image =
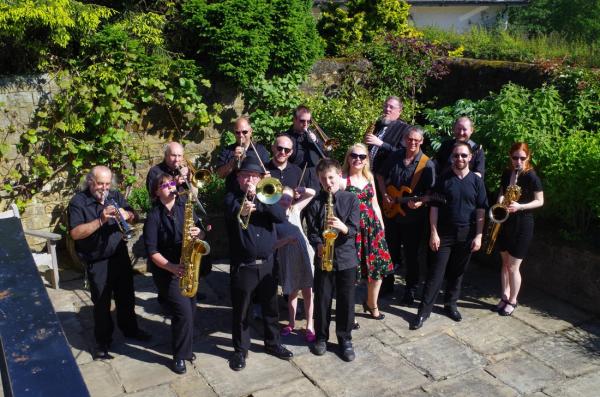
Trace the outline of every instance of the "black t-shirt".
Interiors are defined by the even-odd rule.
[[[233,143],[224,148],[218,156],[216,164],[216,169],[230,162],[234,158],[235,148],[240,145]],[[248,157],[252,157],[257,159],[259,155],[261,160],[265,166],[270,160],[269,152],[267,150],[264,146],[258,143],[254,143],[258,156],[251,146],[246,151],[245,155]],[[237,170],[234,170],[226,176],[225,183],[226,191],[233,191],[238,188],[238,184],[236,180]]]
[[[532,169],[527,172],[519,174],[517,181],[517,185],[521,187],[521,196],[517,202],[521,204],[525,204],[534,200],[534,193],[543,191],[541,180],[533,169]],[[510,180],[513,170],[505,170],[501,177],[501,188],[504,193],[510,183]],[[530,213],[532,210],[524,210],[523,213]]]
[[[359,201],[355,193],[339,190],[334,195],[333,200],[334,214],[338,218],[348,227],[348,232],[346,235],[339,233],[334,245],[334,266],[335,270],[344,270],[357,267],[359,263],[356,242],[356,235],[360,226],[360,216]],[[323,244],[324,242],[322,235],[328,197],[328,193],[322,190],[309,205],[306,209],[308,235],[307,236],[310,243],[316,249],[317,244]]]
[[[386,187],[391,185],[397,188],[404,186],[410,187],[415,170],[423,154],[421,151],[416,155],[413,161],[407,166],[404,165],[404,160],[406,153],[406,148],[401,148],[388,156],[385,162],[378,172],[384,179]],[[418,196],[423,195],[433,188],[435,181],[435,165],[429,158],[419,180],[410,196]],[[417,209],[411,209],[406,205],[402,206],[406,214],[405,216],[396,216],[395,220],[400,223],[410,223],[423,220],[427,215],[427,207],[423,206]]]
[[[451,230],[456,228],[476,224],[476,209],[486,209],[488,204],[485,186],[482,178],[470,171],[462,180],[451,170],[438,178],[438,180],[434,188],[434,192],[444,196],[447,200],[446,204],[438,204],[432,201],[431,206],[439,206],[438,221],[438,229],[443,230]]]
[[[178,196],[174,205],[170,212],[160,201],[155,204],[149,212],[144,227],[144,240],[148,257],[149,270],[154,271],[159,271],[168,272],[154,264],[149,256],[157,252],[162,255],[169,261],[173,263],[179,263],[180,259],[183,240],[183,228],[185,212],[185,204],[188,198],[184,196]],[[194,213],[195,224],[199,226],[198,219]]]
[[[452,153],[455,143],[457,142],[455,138],[450,140],[443,141],[438,151],[434,157],[434,161],[436,165],[436,169],[437,175],[441,175],[447,172],[451,172],[452,160]],[[482,147],[471,140],[466,141],[471,148],[472,153],[472,157],[469,163],[469,171],[480,173],[482,178],[485,176],[485,155]]]
[[[123,236],[115,219],[110,218],[101,227],[89,236],[83,239],[75,240],[75,250],[82,261],[87,263],[111,257],[117,250],[121,244],[125,244],[123,240]],[[115,200],[118,206],[128,211],[134,211],[121,194],[117,191],[110,191],[105,201],[104,205],[98,202],[88,189],[86,190],[79,192],[71,199],[68,209],[69,217],[69,226],[70,230],[82,224],[88,223],[99,218],[104,208],[109,205],[111,200]]]
[[[287,219],[283,208],[279,204],[267,205],[255,199],[256,211],[252,212],[249,224],[246,230],[242,229],[237,217],[244,194],[239,188],[237,190],[228,192],[225,196],[225,215],[228,225],[227,229],[229,237],[231,256],[231,263],[235,266],[241,263],[250,263],[258,259],[266,259],[273,255],[273,247],[277,238],[274,224],[283,222]]]

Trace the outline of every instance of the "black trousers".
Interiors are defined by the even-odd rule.
[[[385,236],[392,262],[394,265],[394,270],[398,269],[402,264],[402,241],[400,240],[399,233],[400,228],[399,224],[392,219],[386,218],[384,215]],[[395,271],[384,277],[381,289],[389,292],[393,290],[395,281]]]
[[[173,355],[175,360],[184,359],[191,359],[193,353],[192,349],[194,328],[194,321],[196,310],[196,296],[189,298],[182,295],[179,288],[179,279],[175,277],[169,272],[157,270],[153,272],[153,279],[160,295],[164,300],[163,304],[167,306],[172,316],[171,323],[171,342]]]
[[[423,298],[419,307],[419,315],[428,316],[431,312],[445,277],[446,283],[444,305],[455,308],[460,294],[463,276],[471,257],[471,246],[473,234],[466,232],[451,232],[440,234],[440,246],[437,252],[429,251],[429,263],[428,274],[423,294]],[[465,238],[460,235],[468,235],[471,237]]]
[[[394,254],[401,258],[402,255],[402,246],[406,265],[406,289],[414,292],[418,286],[420,277],[420,261],[419,255],[424,245],[425,235],[427,224],[425,218],[421,221],[413,222],[405,224],[401,224],[394,222],[391,232],[398,247],[398,253]],[[400,259],[398,263],[402,262]]]
[[[279,345],[279,332],[278,321],[279,317],[277,299],[277,284],[273,272],[273,256],[260,265],[244,266],[232,266],[230,283],[232,306],[232,332],[233,346],[236,352],[248,352],[250,345],[250,332],[249,328],[250,310],[253,293],[261,306],[264,326],[264,344],[270,346]]]
[[[317,341],[329,341],[329,328],[331,320],[332,301],[334,290],[336,301],[336,335],[339,343],[352,339],[351,334],[354,322],[354,305],[356,274],[356,268],[347,269],[339,271],[325,272],[321,270],[320,266],[315,266],[314,290],[315,298],[315,329]]]
[[[133,283],[133,273],[129,256],[125,244],[121,244],[113,256],[105,259],[87,263],[87,275],[90,287],[91,297],[93,303],[94,331],[96,342],[101,345],[109,345],[112,341],[112,335],[114,327],[110,310],[112,297],[114,297],[116,309],[117,324],[124,335],[129,336],[135,335],[138,330],[135,312],[135,301]]]

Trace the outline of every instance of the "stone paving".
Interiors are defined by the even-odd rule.
[[[458,324],[444,316],[439,306],[421,330],[408,331],[408,323],[417,310],[399,305],[397,297],[381,299],[379,305],[386,318],[382,321],[368,320],[357,303],[357,318],[361,326],[353,335],[357,359],[351,363],[344,363],[335,352],[337,346],[333,340],[326,355],[318,357],[310,352],[300,331],[283,338],[283,343],[295,353],[295,358],[288,363],[263,353],[260,321],[254,322],[252,346],[245,371],[235,372],[229,369],[227,359],[231,353],[230,308],[227,264],[216,264],[207,280],[202,280],[200,288],[208,297],[200,302],[194,339],[194,351],[198,358],[184,375],[176,375],[169,368],[171,358],[169,320],[161,314],[152,280],[148,274],[135,277],[137,306],[141,326],[155,335],[151,343],[132,343],[116,332],[112,350],[113,360],[94,361],[90,354],[93,344],[91,302],[80,278],[62,283],[60,290],[47,289],[92,397],[135,396],[151,397],[218,396],[474,396],[600,396],[600,318],[585,312],[525,285],[520,304],[513,317],[502,317],[488,310],[496,302],[497,272],[474,263],[469,270],[459,307],[464,319]],[[357,293],[357,302],[361,302],[365,292],[362,286]],[[288,317],[282,300],[281,319]],[[401,293],[401,280],[398,276],[396,288]]]

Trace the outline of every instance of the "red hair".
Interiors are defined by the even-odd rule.
[[[526,173],[533,168],[531,164],[531,152],[529,147],[527,143],[523,142],[515,142],[511,147],[508,153],[510,157],[517,151],[522,151],[526,153],[527,158],[523,164],[523,170],[520,172]],[[513,162],[509,159],[509,168],[514,170],[514,166]]]

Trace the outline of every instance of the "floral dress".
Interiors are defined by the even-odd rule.
[[[346,190],[357,195],[360,203],[360,229],[356,237],[357,250],[360,263],[357,275],[357,281],[365,278],[369,281],[381,280],[386,275],[392,273],[394,269],[384,235],[384,231],[373,209],[372,200],[375,193],[372,183],[368,183],[362,190],[352,185],[348,176]]]

